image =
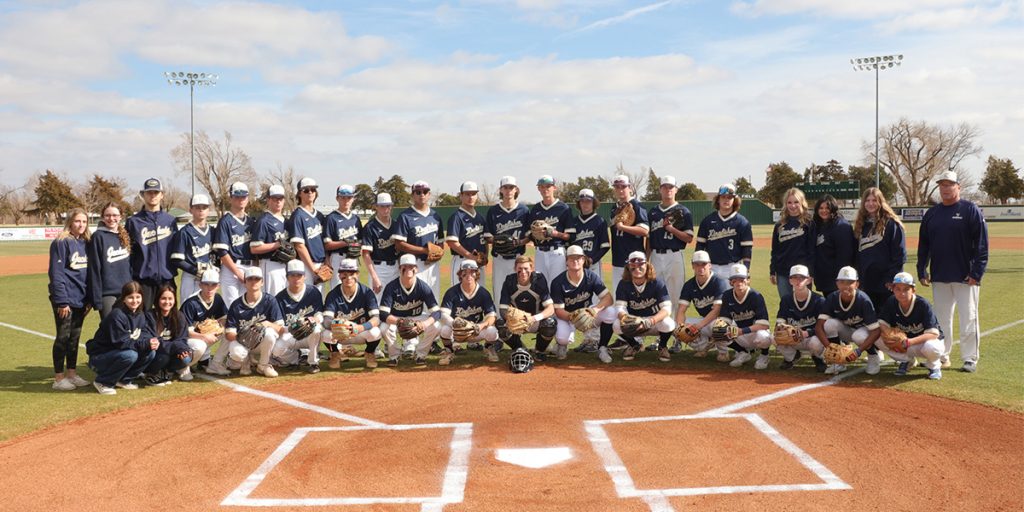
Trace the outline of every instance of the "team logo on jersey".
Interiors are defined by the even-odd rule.
[[[805,232],[804,228],[801,226],[796,228],[784,229],[780,229],[778,232],[778,238],[779,242],[785,242],[789,240],[803,236]]]
[[[394,246],[394,240],[390,238],[381,238],[377,240],[377,249],[385,249]]]
[[[593,230],[589,229],[584,229],[586,230],[581,230],[576,233],[575,239],[576,241],[595,238],[595,234]]]
[[[139,339],[139,338],[141,334],[141,329],[139,328],[135,328],[129,335],[129,339],[135,340]]]
[[[478,236],[482,234],[484,229],[483,225],[473,225],[466,228],[465,237],[473,237]]]
[[[924,323],[904,324],[897,322],[896,326],[907,334],[910,335],[917,335],[925,331]]]
[[[311,306],[306,306],[297,311],[286,316],[285,322],[289,324],[301,319],[311,316],[315,309]]]
[[[634,310],[643,310],[651,308],[658,303],[658,299],[654,298],[646,298],[648,299],[636,300],[629,300],[629,309]]]
[[[825,237],[823,234],[819,234],[817,237],[816,245],[820,245],[824,243],[825,241]]]
[[[842,320],[843,324],[852,327],[854,327],[864,322],[864,318],[859,315],[854,315],[849,317]]]
[[[754,319],[756,313],[752,310],[748,310],[740,312],[732,312],[731,317],[735,322],[748,321]]]
[[[322,233],[322,227],[320,223],[316,223],[311,226],[307,226],[305,230],[306,234],[306,239],[308,240],[320,237]]]
[[[457,317],[476,321],[482,318],[483,314],[483,309],[479,306],[459,306],[452,312],[454,313],[453,317]]]
[[[439,226],[435,223],[431,223],[426,225],[419,225],[414,227],[414,233],[416,237],[423,237],[428,234],[437,233]]]
[[[339,311],[338,318],[347,319],[351,321],[359,321],[363,319],[363,317],[367,315],[365,308],[360,307],[358,308],[352,308],[345,312]]]
[[[211,250],[211,245],[208,243],[201,246],[193,246],[192,251],[193,257],[198,260],[200,258],[209,255]]]
[[[717,299],[717,297],[713,295],[695,298],[691,302],[696,309],[704,309],[713,306],[713,305]]]
[[[812,326],[816,324],[817,318],[812,316],[813,317],[795,318],[785,318],[786,322],[790,324],[799,328],[807,328]]]
[[[143,227],[140,232],[142,239],[142,245],[148,245],[171,236],[171,231],[170,227],[162,226],[158,226],[156,230],[152,230],[147,227]]]
[[[545,217],[541,220],[543,220],[547,223],[552,226],[557,226],[559,222],[559,218],[556,216],[547,216],[549,217]]]
[[[564,301],[566,306],[570,306],[575,305],[580,303],[584,303],[588,304],[592,299],[593,293],[589,292],[579,292],[573,296],[566,296]]]
[[[232,234],[231,239],[231,243],[233,247],[237,247],[247,245],[251,240],[251,235],[247,232],[243,234]]]
[[[707,236],[706,240],[709,242],[721,239],[732,237],[737,235],[737,229],[730,227],[729,228],[719,229],[710,229]]]
[[[423,301],[419,299],[415,299],[405,303],[395,303],[393,306],[393,310],[409,313],[411,315],[415,315],[419,313],[423,306]]]
[[[496,225],[496,231],[500,234],[504,234],[509,231],[516,230],[523,227],[522,220],[514,219],[507,222],[498,222]],[[506,233],[513,236],[517,236],[515,233]]]
[[[883,238],[883,234],[874,234],[862,237],[859,244],[859,251],[863,251],[869,248],[873,247],[881,242]]]
[[[951,218],[953,220],[962,220],[963,218],[960,212],[956,212]]]
[[[165,341],[170,340],[171,336],[171,332],[170,329],[166,328],[164,329],[163,329],[159,335],[160,338]]]
[[[73,270],[79,270],[86,269],[88,263],[87,256],[83,254],[80,255],[77,251],[70,255],[69,268]]]
[[[106,259],[108,263],[112,263],[123,260],[129,257],[130,255],[127,248],[111,246],[107,248],[106,255]]]
[[[342,229],[339,227],[337,235],[340,240],[342,240],[358,236],[358,227],[354,225],[350,225]]]

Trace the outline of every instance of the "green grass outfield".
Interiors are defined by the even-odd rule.
[[[0,439],[6,439],[58,423],[174,397],[228,391],[216,384],[199,380],[130,392],[122,392],[113,397],[100,396],[90,387],[73,392],[52,391],[51,340],[1,326],[0,327],[0,411]],[[980,403],[1017,412],[1024,412],[1024,357],[1020,345],[1024,332],[1024,323],[986,336],[982,340],[982,357],[977,374],[969,375],[954,370],[960,365],[958,347],[953,350],[954,369],[946,371],[941,382],[926,381],[923,369],[912,370],[910,377],[898,378],[891,375],[892,366],[883,367],[883,373],[873,377],[860,374],[844,381],[854,385],[881,386]],[[1024,315],[1020,293],[1024,278],[1024,252],[992,251],[988,270],[981,289],[981,329],[986,331],[1020,320]],[[0,322],[48,334],[54,333],[54,324],[46,290],[46,275],[0,277]],[[689,351],[675,356],[671,363],[659,363],[652,354],[644,353],[633,362],[624,362],[617,358],[613,364],[619,366],[673,367],[685,371],[712,372],[755,372],[750,364],[741,369],[733,369],[709,359],[693,359]],[[767,249],[756,249],[754,257],[753,288],[763,291],[773,320],[779,299],[766,275]],[[361,361],[345,363],[342,372],[326,370],[317,375],[283,373],[277,380],[350,378],[365,371]],[[570,353],[569,360],[563,363],[552,361],[551,366],[565,364],[602,366],[593,354]],[[989,225],[994,237],[1019,235],[1024,225],[1003,223]],[[825,378],[815,372],[808,358],[803,358],[792,372],[812,380]],[[462,353],[454,366],[487,364],[480,352]],[[89,338],[98,324],[98,315],[91,313],[85,325],[82,342]],[[234,378],[234,381],[259,387],[272,381],[258,377]],[[85,378],[90,379],[93,373],[86,368],[84,348],[79,354],[79,368]],[[381,367],[375,371],[423,371],[404,364],[397,370]],[[765,372],[776,372],[781,358],[773,352],[771,367]],[[913,248],[906,269],[912,270],[917,260]],[[443,371],[432,358],[427,371]],[[769,227],[758,227],[755,236],[767,236]],[[931,289],[922,287],[918,292],[931,300]],[[34,243],[41,254],[46,252],[46,243]],[[9,255],[7,244],[0,244],[0,255]],[[446,274],[441,280],[446,289]],[[907,229],[914,234],[916,225]]]

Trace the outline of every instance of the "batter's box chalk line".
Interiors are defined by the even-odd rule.
[[[307,427],[295,429],[261,465],[221,502],[222,506],[271,507],[325,506],[391,504],[407,505],[420,503],[422,512],[440,511],[445,504],[461,503],[464,498],[472,433],[472,423],[438,423],[433,424],[399,425],[365,425],[345,427]],[[405,431],[418,429],[453,429],[453,434],[450,446],[450,454],[443,478],[441,492],[438,496],[384,497],[285,498],[251,498],[250,496],[274,468],[284,460],[310,432],[337,432],[370,430]]]

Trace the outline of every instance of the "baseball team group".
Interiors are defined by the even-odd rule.
[[[614,204],[609,218],[598,214],[599,201],[591,189],[580,189],[574,207],[559,200],[556,179],[546,174],[535,182],[542,200],[529,207],[519,202],[518,179],[508,175],[500,179],[500,203],[478,213],[478,185],[467,180],[459,188],[460,207],[444,222],[431,204],[431,185],[421,180],[412,185],[411,204],[394,217],[391,195],[377,194],[375,214],[365,223],[352,209],[356,188],[345,183],[336,189],[337,209],[325,215],[313,208],[320,189],[311,177],[298,181],[295,211],[284,216],[285,188],[272,185],[265,194],[266,210],[257,217],[246,214],[251,192],[243,182],[230,185],[229,206],[213,227],[207,223],[211,200],[201,193],[190,198],[191,221],[182,227],[162,208],[163,192],[159,179],[146,180],[140,193],[144,208],[123,221],[118,206],[107,204],[93,233],[86,212],[75,208],[50,248],[49,291],[57,332],[53,346],[54,390],[70,390],[91,385],[75,371],[83,321],[92,308],[100,312],[101,324],[85,345],[98,393],[191,380],[200,365],[208,375],[252,374],[275,377],[282,365],[319,373],[321,344],[328,350],[327,368],[337,369],[352,358],[362,359],[366,367],[398,366],[404,358],[422,366],[433,352],[439,365],[450,365],[461,350],[481,349],[491,363],[507,345],[512,371],[523,372],[550,358],[565,359],[578,330],[582,340],[575,349],[610,364],[617,349],[627,362],[650,350],[663,363],[688,346],[698,358],[715,350],[718,361],[737,368],[752,360],[759,371],[768,368],[772,344],[783,360],[779,368],[786,371],[807,354],[819,372],[837,374],[866,353],[866,374],[878,374],[884,355],[897,362],[896,375],[905,375],[920,363],[936,381],[950,365],[952,315],[959,313],[961,370],[976,372],[979,358],[978,290],[988,261],[987,226],[978,206],[961,198],[956,173],[946,172],[936,180],[941,201],[928,209],[919,228],[917,278],[902,270],[907,257],[905,227],[877,188],[866,189],[852,224],[842,217],[836,200],[826,195],[810,208],[799,188],[786,191],[780,219],[773,228],[768,274],[781,299],[773,326],[763,294],[749,285],[754,239],[733,184],[722,185],[714,196],[714,210],[695,227],[690,211],[676,201],[676,179],[660,176],[660,203],[648,209],[639,202],[627,175],[613,179]],[[451,252],[450,287],[441,295],[441,259]],[[934,305],[916,293],[916,285],[932,286]],[[523,345],[527,332],[535,336],[533,350]],[[612,288],[605,287],[604,273],[611,271]],[[610,250],[611,269],[601,264]]]

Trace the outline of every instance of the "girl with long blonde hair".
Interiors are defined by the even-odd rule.
[[[870,187],[864,192],[854,225],[854,235],[858,241],[856,260],[856,266],[860,280],[860,289],[870,297],[876,311],[880,311],[886,301],[891,295],[891,285],[894,275],[902,271],[907,258],[905,243],[905,229],[900,219],[889,205],[881,191],[875,187]]]
[[[812,223],[804,193],[796,188],[790,188],[783,195],[783,210],[778,221],[773,230],[771,254],[769,267],[770,281],[777,286],[780,299],[793,294],[789,280],[790,269],[797,264],[810,267],[813,262],[814,246],[814,238],[811,227]]]
[[[64,228],[51,244],[49,252],[49,296],[56,326],[52,355],[55,378],[53,390],[68,391],[90,384],[77,375],[77,355],[82,326],[90,305],[86,290],[88,260],[85,248],[89,240],[88,215],[82,208],[75,208],[68,213]]]

